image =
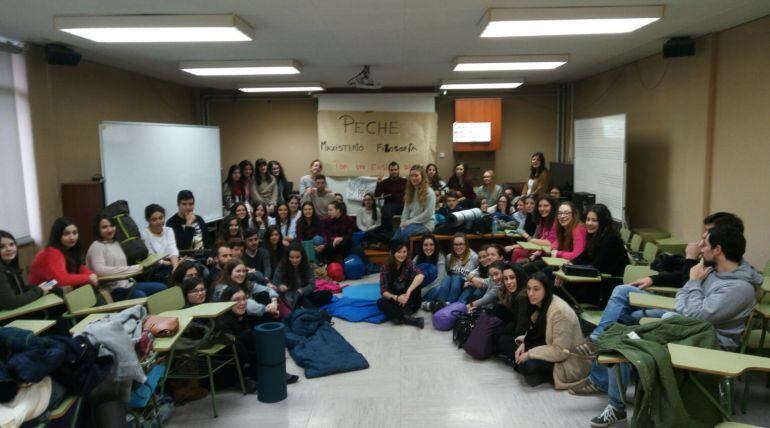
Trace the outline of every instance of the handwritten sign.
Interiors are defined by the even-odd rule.
[[[329,176],[378,176],[387,172],[387,165],[394,160],[399,163],[403,172],[415,164],[425,165],[435,161],[437,133],[437,114],[421,112],[371,112],[319,110],[318,115],[319,159],[324,163],[324,173]]]
[[[453,122],[453,143],[489,143],[491,140],[491,122]]]
[[[356,177],[358,178],[349,179],[346,191],[346,200],[351,201],[363,201],[364,197],[368,192],[373,194],[376,187],[377,181],[377,177]]]

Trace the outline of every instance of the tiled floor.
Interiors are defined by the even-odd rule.
[[[258,401],[256,395],[244,396],[233,391],[218,394],[219,418],[212,419],[210,398],[175,409],[172,418],[165,426],[190,428],[215,426],[236,427],[405,427],[588,427],[588,421],[604,408],[606,397],[574,397],[563,391],[555,391],[549,384],[531,389],[507,366],[495,360],[475,361],[452,344],[451,333],[433,330],[428,321],[423,331],[408,326],[376,325],[335,320],[334,327],[369,360],[370,369],[309,380],[302,376],[299,383],[290,386],[288,399],[276,404],[265,404]],[[767,426],[770,420],[770,412],[767,405],[770,400],[769,390],[759,385],[753,388],[753,403],[749,415],[735,418],[750,423]],[[301,375],[302,370],[295,365],[287,353],[287,371]],[[370,278],[359,282],[374,282],[377,278]],[[625,422],[615,426],[626,427]]]

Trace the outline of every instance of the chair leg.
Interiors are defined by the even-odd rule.
[[[214,381],[213,372],[211,362],[211,357],[207,355],[205,358],[206,359],[208,376],[210,385],[210,392],[212,396],[212,404],[214,416],[216,419],[218,416],[216,401],[216,389]]]
[[[744,390],[741,400],[741,410],[742,414],[747,414],[747,404],[748,398],[750,391],[750,386],[748,372],[743,374]]]
[[[242,393],[246,396],[246,391],[244,379],[238,356],[236,350],[235,345],[231,345],[234,361],[238,376],[241,388]]]
[[[170,373],[174,356],[174,352],[172,349],[169,354],[163,376],[160,383],[160,395],[163,396],[164,394],[166,381]]]

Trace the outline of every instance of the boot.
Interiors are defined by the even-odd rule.
[[[423,317],[419,317],[409,316],[405,315],[403,318],[403,323],[409,325],[415,326],[419,328],[419,329],[423,329],[424,327],[424,319]]]

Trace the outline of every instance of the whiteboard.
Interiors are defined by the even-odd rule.
[[[605,204],[610,210],[614,219],[621,222],[625,220],[626,164],[626,114],[575,120],[574,124],[575,146],[574,171],[575,183],[574,187],[576,192],[586,192],[595,194],[597,203]]]
[[[166,209],[167,218],[177,212],[176,196],[179,191],[184,189],[191,190],[195,197],[195,212],[207,222],[218,220],[223,216],[221,175],[220,136],[219,127],[150,123],[124,122],[101,122],[99,126],[102,174],[105,180],[105,196],[107,204],[123,199],[128,201],[131,215],[140,226],[144,224],[144,210],[147,205],[156,202]]]

